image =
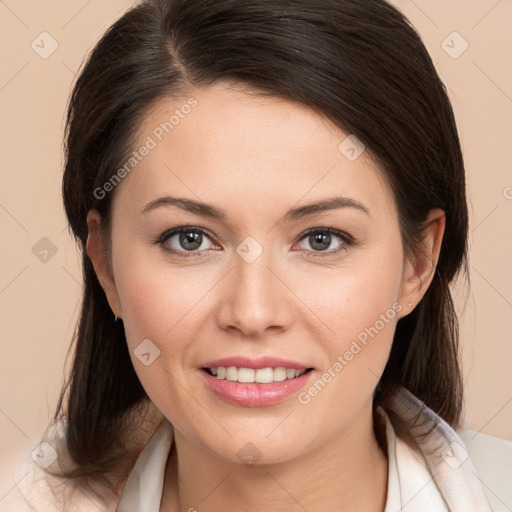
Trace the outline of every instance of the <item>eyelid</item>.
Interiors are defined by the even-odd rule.
[[[343,240],[348,243],[355,243],[355,239],[351,235],[344,231],[335,228],[333,227],[326,226],[322,227],[317,227],[311,228],[307,230],[299,235],[299,240],[301,240],[307,236],[317,232],[321,232],[326,233],[337,236]]]
[[[154,240],[153,243],[162,247],[162,249],[169,253],[177,255],[181,257],[187,258],[191,257],[200,258],[203,253],[212,249],[210,249],[199,251],[189,251],[172,249],[165,245],[165,241],[170,238],[183,232],[192,231],[196,231],[210,239],[213,244],[217,245],[215,238],[207,229],[192,225],[184,225],[169,229],[168,229]]]
[[[190,225],[181,225],[183,226],[178,226],[174,228],[169,229],[165,231],[160,235],[159,235],[155,241],[155,243],[159,243],[163,242],[170,237],[188,230],[200,232],[201,234],[206,235],[213,240],[215,239],[214,235],[209,232],[206,228],[202,228],[198,226]]]
[[[312,234],[318,232],[325,233],[336,236],[343,242],[340,248],[332,250],[318,251],[303,249],[298,250],[301,252],[306,252],[316,257],[326,256],[335,254],[357,243],[356,239],[346,232],[329,226],[319,226],[308,229],[297,236],[294,246]],[[184,225],[168,229],[152,242],[159,245],[166,251],[173,254],[177,254],[183,257],[199,257],[204,253],[212,249],[190,251],[170,249],[164,246],[165,241],[171,237],[186,231],[195,231],[200,233],[210,239],[212,243],[219,245],[215,236],[211,234],[209,230],[198,226],[190,225]]]
[[[298,243],[314,233],[326,233],[330,235],[333,235],[341,239],[342,243],[340,247],[336,249],[321,251],[317,251],[302,249],[299,251],[305,252],[314,257],[324,257],[331,256],[341,251],[346,250],[357,243],[356,239],[352,236],[344,231],[331,227],[326,226],[324,227],[317,227],[311,228],[302,233],[298,238]]]

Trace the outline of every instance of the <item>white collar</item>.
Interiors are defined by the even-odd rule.
[[[471,511],[492,512],[486,498],[474,466],[460,438],[452,428],[412,394],[402,387],[395,399],[393,409],[402,419],[417,419],[410,431],[416,440],[417,451],[396,435],[389,416],[379,409],[385,420],[388,462],[388,485],[385,512],[466,512]],[[173,441],[173,428],[168,420],[164,419],[140,454],[130,474],[115,512],[159,512],[167,460]]]

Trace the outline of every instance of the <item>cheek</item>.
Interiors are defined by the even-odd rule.
[[[402,276],[402,257],[401,246],[398,239],[397,245],[390,244],[385,248],[363,257],[352,266],[334,271],[328,280],[323,280],[324,286],[321,293],[311,293],[312,280],[308,280],[301,289],[302,297],[311,304],[311,308],[320,318],[325,327],[322,345],[327,355],[324,366],[319,370],[316,380],[297,397],[309,412],[313,407],[320,418],[329,418],[333,425],[348,424],[363,404],[370,400],[388,359],[396,326],[402,306],[398,301]]]
[[[172,339],[175,347],[183,337],[182,330],[187,329],[189,336],[194,326],[193,320],[196,305],[204,294],[203,286],[198,280],[196,276],[178,271],[172,271],[139,264],[135,262],[131,265],[125,266],[126,271],[120,281],[122,283],[118,288],[124,319],[124,323],[129,345],[132,346],[143,339],[150,338],[158,345],[165,340]]]
[[[342,350],[348,342],[358,337],[363,340],[368,330],[375,326],[382,335],[380,339],[391,338],[401,307],[397,301],[399,296],[402,277],[402,254],[399,247],[389,245],[382,250],[354,256],[347,260],[347,264],[331,269],[313,267],[306,272],[297,272],[293,280],[293,287],[311,312],[317,315],[309,314],[312,322],[316,319],[317,324],[321,320],[330,352]]]
[[[388,244],[351,260],[351,264],[330,273],[329,278],[317,279],[317,286],[313,275],[305,281],[299,293],[304,300],[322,321],[324,334],[322,344],[327,356],[322,371],[329,371],[337,376],[324,376],[327,381],[335,383],[328,386],[334,394],[326,393],[332,399],[339,401],[335,394],[342,390],[343,400],[347,400],[364,395],[371,395],[387,362],[396,326],[402,306],[398,301],[402,277],[402,255],[400,242],[397,238],[397,244]],[[319,290],[319,283],[324,284]],[[310,316],[312,323],[314,318]]]
[[[118,263],[116,275],[119,279],[118,291],[123,313],[123,321],[128,347],[134,368],[142,385],[153,402],[165,415],[178,425],[188,416],[189,395],[183,392],[183,386],[187,381],[198,347],[193,346],[191,340],[200,339],[201,323],[197,316],[201,309],[205,283],[194,282],[193,272],[185,272],[181,269],[160,268],[159,264],[134,257]],[[144,362],[144,354],[149,354]]]

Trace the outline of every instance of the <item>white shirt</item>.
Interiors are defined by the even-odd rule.
[[[512,512],[512,442],[467,429],[457,433],[445,422],[408,391],[402,388],[394,403],[394,411],[402,418],[418,418],[412,430],[416,440],[416,450],[396,435],[389,417],[379,408],[385,421],[388,465],[388,482],[385,512]],[[167,460],[173,441],[173,427],[165,418],[142,450],[129,476],[118,504],[103,504],[90,497],[77,497],[72,510],[83,512],[159,512]],[[18,498],[6,499],[16,507],[3,508],[5,500],[0,501],[0,512],[34,511],[47,512],[62,511],[57,502],[50,500],[38,481],[32,477],[24,480],[17,487]],[[30,509],[21,499],[21,495],[35,505]]]

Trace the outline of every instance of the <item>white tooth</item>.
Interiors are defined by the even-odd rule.
[[[237,381],[238,373],[238,371],[236,367],[230,367],[226,368],[226,380],[231,381]]]
[[[255,371],[254,369],[248,368],[239,368],[238,371],[238,382],[245,383],[254,383]]]
[[[264,368],[260,369],[257,369],[255,373],[254,381],[257,383],[269,383],[273,382],[274,378],[274,370],[271,368]]]
[[[287,376],[287,373],[285,368],[281,367],[278,367],[274,369],[273,376],[273,380],[276,382],[280,382],[286,380]]]
[[[305,373],[305,370],[287,369],[283,367],[274,368],[270,367],[260,369],[244,368],[246,367],[238,368],[233,366],[225,368],[227,367],[209,368],[214,376],[219,379],[225,379],[229,381],[245,383],[264,383],[280,382],[297,377]]]

